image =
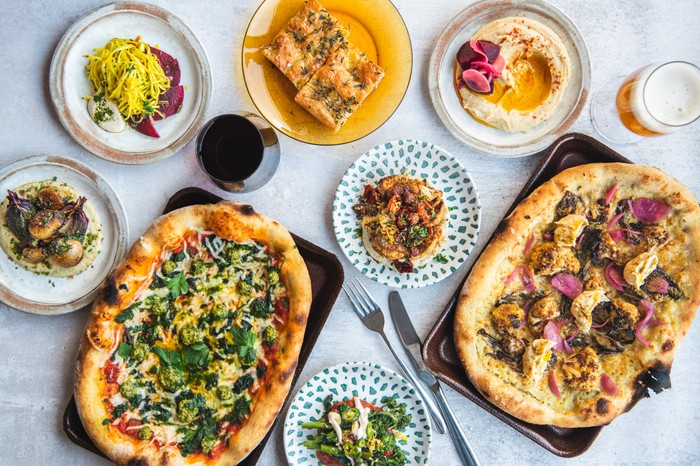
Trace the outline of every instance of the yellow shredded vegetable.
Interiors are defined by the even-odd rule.
[[[158,59],[150,50],[149,44],[142,42],[138,36],[136,40],[115,38],[111,39],[105,47],[94,49],[94,54],[84,56],[90,60],[87,66],[88,78],[92,81],[97,93],[103,93],[108,100],[115,102],[122,116],[127,120],[131,119],[137,123],[143,119],[156,113],[162,115],[158,110],[159,102],[159,96],[170,87],[170,81],[162,68]]]

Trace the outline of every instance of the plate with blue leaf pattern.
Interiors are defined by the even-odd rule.
[[[406,412],[412,416],[410,424],[402,433],[407,437],[407,442],[397,441],[397,445],[405,452],[408,465],[427,465],[430,450],[431,434],[430,422],[422,400],[411,385],[401,376],[394,371],[373,363],[361,362],[346,362],[326,369],[312,377],[299,391],[291,402],[284,425],[284,446],[289,465],[323,466],[316,456],[316,452],[304,446],[304,442],[313,438],[317,433],[317,429],[301,429],[301,423],[318,420],[325,414],[323,400],[331,394],[334,401],[344,401],[356,396],[377,406],[381,406],[383,397],[395,397],[399,404],[406,403]]]
[[[479,234],[481,207],[477,188],[465,167],[451,154],[437,146],[428,142],[409,139],[402,139],[376,146],[365,153],[348,168],[336,191],[332,209],[333,225],[339,245],[350,262],[366,276],[380,283],[397,288],[416,288],[433,284],[445,278],[457,270],[466,260],[476,243]],[[383,178],[392,175],[407,175],[425,179],[435,188],[443,192],[443,200],[448,208],[448,224],[442,249],[435,259],[409,273],[399,273],[392,267],[378,262],[370,256],[363,244],[360,217],[353,209],[367,184],[374,186]]]

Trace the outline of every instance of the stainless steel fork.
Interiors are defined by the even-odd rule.
[[[401,358],[395,350],[386,336],[384,332],[384,316],[379,306],[359,280],[356,279],[343,285],[343,290],[348,297],[355,311],[360,318],[363,324],[369,329],[377,333],[381,336],[404,373],[414,387],[419,393],[422,399],[435,423],[435,427],[439,433],[444,434],[446,430],[445,422],[441,413],[412,370]]]

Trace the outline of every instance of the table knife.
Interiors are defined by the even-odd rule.
[[[443,415],[462,463],[468,466],[479,466],[479,462],[460,424],[448,403],[438,381],[433,374],[428,371],[421,356],[421,341],[414,328],[399,294],[397,291],[392,291],[389,296],[389,309],[396,329],[406,353],[414,366],[419,377],[428,387],[432,392]]]

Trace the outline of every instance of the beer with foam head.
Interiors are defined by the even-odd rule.
[[[700,117],[700,70],[693,64],[678,61],[659,65],[650,65],[635,72],[624,81],[616,96],[616,106],[619,118],[627,129],[642,136],[656,136],[670,133],[693,122]]]

